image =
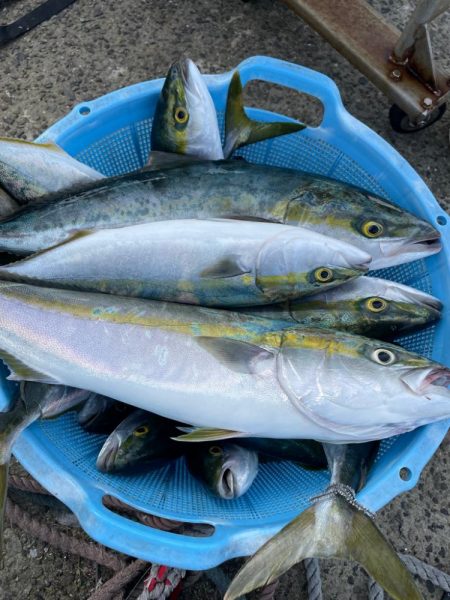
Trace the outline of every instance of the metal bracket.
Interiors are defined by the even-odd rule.
[[[428,27],[429,23],[441,14],[450,8],[450,0],[421,0],[414,11],[404,29],[394,48],[392,57],[393,61],[406,66],[410,69],[436,92],[442,92],[439,88],[440,83],[437,76],[435,69],[432,47]]]
[[[282,0],[326,39],[357,68],[409,116],[411,122],[424,122],[443,103],[446,96],[450,91],[450,74],[444,75],[434,64],[429,33],[427,27],[428,23],[450,7],[450,0],[420,0],[403,33],[387,21],[364,0]]]

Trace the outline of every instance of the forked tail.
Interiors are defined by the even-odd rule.
[[[257,588],[268,585],[274,581],[295,564],[307,558],[342,558],[357,561],[378,584],[395,600],[424,600],[416,586],[412,577],[398,556],[394,548],[377,527],[370,516],[363,511],[356,503],[338,494],[329,493],[293,520],[258,550],[237,573],[225,595],[224,600],[233,600]]]
[[[298,122],[281,121],[279,122],[263,122],[252,120],[246,115],[243,103],[242,86],[239,71],[235,71],[231,80],[228,93],[226,112],[224,157],[227,158],[239,147],[267,139],[299,131],[307,126]]]

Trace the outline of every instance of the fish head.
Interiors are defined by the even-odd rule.
[[[291,303],[290,308],[291,314],[295,320],[308,326],[318,326],[339,329],[381,339],[388,339],[413,329],[425,326],[439,319],[442,305],[438,299],[420,290],[391,281],[372,277],[361,277],[337,287]]]
[[[105,442],[97,458],[97,467],[100,471],[107,472],[118,471],[135,466],[140,462],[148,461],[154,458],[159,458],[165,439],[161,441],[161,436],[166,433],[158,418],[154,415],[139,409],[134,411],[118,425]]]
[[[364,287],[373,289],[362,290],[353,296],[356,308],[364,318],[368,327],[366,332],[372,336],[389,337],[401,334],[413,329],[423,327],[440,319],[442,307],[442,303],[436,298],[420,290],[391,281],[373,278],[373,282],[368,281]]]
[[[279,382],[289,398],[301,413],[328,430],[331,437],[321,441],[369,441],[392,436],[414,429],[419,426],[450,417],[450,369],[429,359],[408,351],[393,344],[337,331],[306,329],[285,332],[278,359],[278,374]]]
[[[342,284],[367,272],[371,258],[370,254],[346,242],[339,240],[298,227],[289,227],[283,232],[266,241],[259,252],[256,263],[256,283],[272,301],[278,301],[307,294],[316,293]]]
[[[213,491],[219,496],[224,499],[233,499],[242,496],[249,488],[256,476],[258,468],[258,458],[256,452],[247,449],[234,444],[226,443],[218,443],[205,447],[203,464],[204,472],[202,477]]]
[[[372,255],[371,270],[389,267],[427,257],[439,252],[441,248],[439,233],[431,224],[387,201],[362,190],[337,182],[315,179],[304,186],[305,190],[299,191],[299,200],[290,204],[286,222],[294,221],[302,225],[306,214],[309,226],[320,232],[347,241]]]
[[[217,160],[223,157],[220,135],[215,107],[209,91],[199,70],[193,61],[187,58],[175,62],[170,68],[160,95],[155,112],[152,131],[152,149],[167,152],[192,155],[204,159]]]

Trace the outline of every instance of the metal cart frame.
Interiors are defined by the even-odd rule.
[[[420,0],[402,33],[363,0],[282,0],[328,41],[385,94],[393,103],[390,113],[391,126],[398,131],[407,132],[422,129],[438,120],[445,110],[445,101],[450,91],[450,73],[442,73],[438,68],[433,57],[429,28],[430,22],[450,8],[450,0]]]

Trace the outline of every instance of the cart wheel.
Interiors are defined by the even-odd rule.
[[[389,118],[391,126],[393,130],[402,133],[414,133],[428,127],[438,121],[443,115],[446,109],[446,104],[443,103],[430,113],[426,119],[418,125],[411,122],[408,115],[400,107],[395,104],[392,105],[389,111]]]

